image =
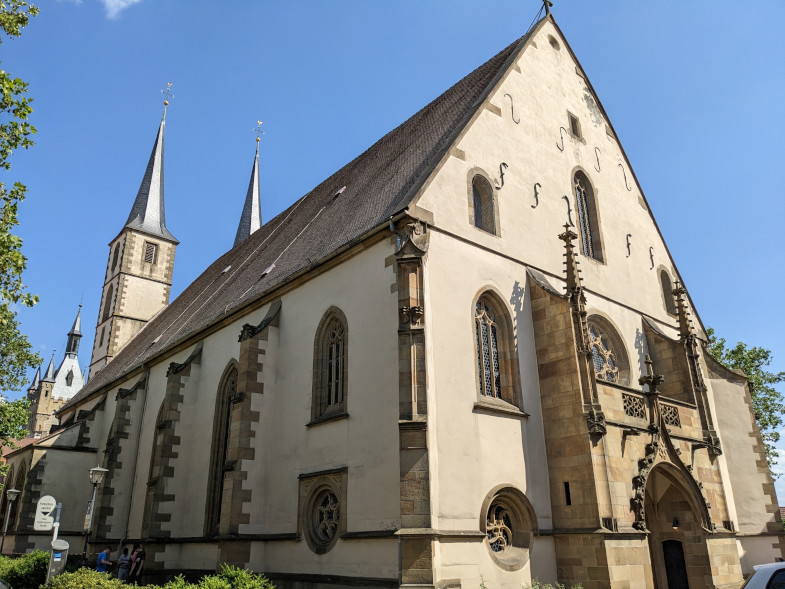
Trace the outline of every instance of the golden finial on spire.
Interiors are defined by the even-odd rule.
[[[257,120],[257,126],[254,130],[257,136],[256,139],[256,143],[260,142],[260,136],[265,133],[261,128],[261,127],[263,123],[261,120]]]
[[[169,104],[169,98],[174,98],[174,94],[171,91],[172,83],[167,83],[167,88],[160,91],[165,96],[164,105],[163,119],[165,119],[166,113],[166,108]]]

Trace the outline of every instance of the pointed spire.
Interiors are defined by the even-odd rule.
[[[178,243],[165,226],[164,187],[164,138],[166,110],[165,107],[150,158],[138,192],[125,227],[138,230],[160,238]],[[169,103],[167,99],[165,106]]]
[[[71,329],[68,334],[68,339],[66,349],[66,356],[76,356],[78,352],[79,344],[82,336],[81,331],[81,312],[82,306],[80,303],[78,312]]]
[[[54,360],[54,356],[55,352],[53,352],[52,356],[44,377],[41,382],[54,382],[55,380]]]
[[[71,329],[68,334],[69,336],[73,335],[78,336],[82,336],[81,329],[81,314],[82,304],[80,303],[78,308],[78,312],[74,322]]]
[[[28,386],[28,390],[33,390],[37,388],[40,383],[41,375],[41,367],[39,366],[29,387]]]
[[[262,122],[258,120],[256,144],[256,152],[253,164],[252,173],[239,224],[234,243],[234,248],[254,232],[261,227],[262,220],[261,215],[259,174],[259,146],[260,138],[258,135],[262,134],[261,127]]]

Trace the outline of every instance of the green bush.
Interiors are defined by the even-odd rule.
[[[49,563],[49,553],[40,551],[35,551],[18,557],[0,557],[0,578],[14,589],[37,589],[45,582]]]
[[[217,574],[204,577],[197,584],[192,584],[185,581],[181,575],[164,585],[162,589],[275,589],[273,583],[263,576],[243,569],[234,567],[227,565],[223,565],[221,569]]]
[[[566,589],[565,585],[558,583],[555,586],[547,583],[543,583],[536,579],[534,579],[532,583],[531,589]],[[582,589],[582,584],[572,585],[571,589]]]
[[[104,572],[98,572],[94,570],[86,568],[82,568],[74,572],[66,572],[52,579],[45,585],[46,589],[117,589],[126,588],[127,586],[117,579]]]
[[[204,577],[197,583],[188,583],[181,575],[166,583],[163,587],[156,585],[145,585],[151,589],[275,589],[274,585],[264,576],[230,566],[224,565],[218,573]],[[100,573],[90,569],[83,568],[77,571],[64,573],[53,579],[46,585],[44,589],[119,589],[129,587],[105,573]],[[17,589],[17,585],[12,585],[13,589]]]

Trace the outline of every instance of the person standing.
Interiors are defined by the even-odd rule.
[[[141,544],[136,544],[134,547],[135,550],[133,560],[129,574],[129,582],[139,585],[143,585],[142,577],[143,573],[146,556],[146,553]]]
[[[107,547],[98,555],[97,562],[96,571],[101,572],[107,572],[107,567],[112,565],[108,558],[111,551],[111,547]]]
[[[123,547],[122,555],[118,559],[118,579],[124,582],[128,581],[129,574],[132,561],[132,558],[127,547]]]

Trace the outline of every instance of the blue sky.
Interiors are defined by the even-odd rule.
[[[88,365],[109,243],[122,227],[140,183],[161,114],[161,88],[173,81],[174,98],[167,114],[166,161],[167,227],[179,239],[173,289],[174,296],[232,244],[253,160],[255,120],[264,120],[261,162],[263,217],[268,220],[480,64],[525,33],[542,3],[538,0],[404,0],[393,2],[350,0],[279,2],[242,0],[230,3],[201,0],[42,0],[41,12],[19,38],[2,45],[2,68],[29,81],[38,133],[34,149],[13,155],[11,178],[25,182],[30,190],[20,212],[24,250],[29,260],[25,280],[42,301],[33,311],[21,310],[24,331],[47,360],[55,348],[60,359],[79,300],[85,297],[81,364]],[[609,114],[704,323],[731,342],[740,340],[773,350],[776,369],[785,369],[781,222],[785,215],[782,175],[785,162],[785,79],[784,2],[760,0],[753,5],[721,0],[639,2],[556,0],[553,12]],[[777,487],[785,498],[785,476]]]

